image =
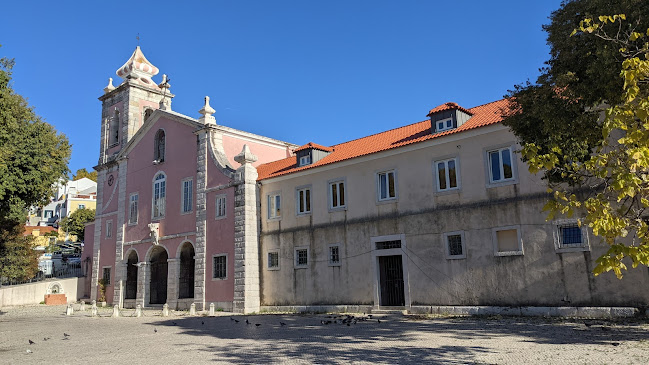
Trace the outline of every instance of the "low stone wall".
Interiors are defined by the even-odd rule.
[[[641,312],[635,307],[508,307],[486,306],[412,306],[405,312],[412,314],[455,315],[482,315],[486,316],[493,315],[516,316],[553,317],[601,318],[621,318],[634,317]],[[377,312],[377,308],[369,305],[329,305],[325,306],[261,306],[261,312],[296,313],[366,313]],[[649,316],[649,310],[644,314]]]
[[[55,279],[32,283],[8,286],[0,288],[0,307],[27,305],[31,305],[38,304],[45,301],[45,296],[49,294],[65,294],[68,303],[76,302],[79,298],[83,297],[83,292],[85,277],[73,278]],[[57,290],[58,293],[52,292]]]

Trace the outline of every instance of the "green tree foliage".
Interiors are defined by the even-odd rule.
[[[85,177],[96,182],[97,182],[97,171],[88,172],[85,168],[82,168],[77,170],[75,174],[73,176],[72,180],[75,181]]]
[[[70,234],[76,235],[80,240],[85,240],[84,234],[85,228],[85,224],[94,221],[95,217],[95,209],[76,209],[73,213],[66,217],[61,220],[60,225],[62,229]]]
[[[560,164],[572,161],[586,161],[592,149],[602,142],[602,125],[598,121],[604,105],[615,105],[623,102],[622,89],[623,81],[619,76],[623,58],[614,44],[599,37],[588,37],[581,33],[572,37],[568,37],[584,18],[594,18],[602,14],[625,14],[627,19],[623,30],[628,32],[629,28],[646,29],[649,25],[649,0],[569,0],[562,3],[560,8],[550,15],[550,24],[544,26],[550,51],[550,57],[535,83],[528,82],[514,87],[507,95],[514,101],[503,123],[510,128],[522,142],[536,144],[541,154],[550,152],[551,146],[562,145],[562,155],[558,156]],[[560,181],[577,184],[570,175],[563,175],[555,169],[544,170],[545,176],[552,182]]]
[[[5,242],[4,246],[0,249],[0,278],[5,278],[10,281],[21,281],[28,280],[34,277],[38,270],[38,255],[37,251],[33,250],[33,241],[34,237],[30,235],[26,236],[18,235],[6,232],[0,232],[0,239]]]
[[[522,149],[531,172],[551,171],[580,186],[580,190],[576,192],[565,184],[552,184],[548,191],[554,194],[545,207],[550,211],[549,219],[558,214],[572,215],[576,212],[585,212],[585,217],[579,223],[589,225],[595,235],[602,237],[611,246],[606,254],[598,258],[594,273],[598,275],[604,272],[613,271],[619,279],[623,277],[622,271],[627,269],[625,262],[630,261],[633,267],[640,265],[649,265],[649,58],[649,27],[639,25],[637,21],[629,23],[628,17],[621,15],[586,18],[578,23],[572,35],[589,43],[592,37],[608,43],[610,49],[615,49],[620,59],[619,74],[620,84],[617,97],[613,96],[614,90],[607,90],[611,100],[617,100],[614,106],[606,108],[605,118],[600,128],[601,132],[600,141],[592,153],[580,160],[572,159],[565,154],[566,146],[554,141],[548,145],[541,147],[533,143],[526,143]]]
[[[24,98],[14,92],[11,86],[11,72],[14,61],[3,57],[0,61],[0,230],[3,234],[4,240],[0,242],[0,246],[12,237],[16,237],[22,234],[21,224],[26,220],[26,209],[30,206],[44,205],[53,193],[53,184],[68,174],[67,165],[71,151],[67,138],[37,116]]]

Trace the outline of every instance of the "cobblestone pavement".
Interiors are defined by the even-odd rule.
[[[170,317],[160,317],[161,311],[146,310],[143,317],[132,317],[134,310],[122,310],[122,318],[110,318],[112,308],[100,308],[99,317],[91,317],[89,310],[81,312],[77,303],[73,316],[65,316],[65,306],[49,306],[17,307],[0,309],[0,364],[54,363],[87,363],[188,364],[205,363],[270,364],[275,363],[298,364],[308,363],[331,364],[345,363],[422,364],[649,364],[649,322],[645,320],[617,321],[490,317],[434,318],[394,315],[374,315],[372,319],[347,325],[338,323],[322,324],[336,319],[327,314],[301,315],[290,314],[245,316],[219,312],[213,317],[203,316],[189,317],[186,312],[174,312]]]

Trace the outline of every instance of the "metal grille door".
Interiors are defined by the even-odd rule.
[[[166,252],[162,252],[157,256],[155,260],[151,262],[151,270],[150,293],[150,304],[165,304],[167,299],[167,281],[168,269],[167,256]]]
[[[405,306],[404,286],[402,262],[402,255],[396,255],[394,256],[379,256],[380,284],[380,306]]]
[[[127,275],[125,295],[125,299],[136,299],[137,288],[137,284],[138,268],[135,263],[131,263],[129,259],[127,266]]]

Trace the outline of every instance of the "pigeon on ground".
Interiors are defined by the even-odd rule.
[[[230,317],[230,320],[233,321],[234,321],[234,318]]]
[[[234,319],[235,323],[239,323],[240,321],[235,319],[235,321]]]
[[[251,324],[247,318],[246,321],[245,321],[247,325]]]
[[[26,353],[32,353],[34,352],[29,349],[28,350],[27,348]]]
[[[618,342],[612,342],[611,344],[614,346],[618,346],[621,344]]]
[[[172,322],[172,323],[175,327],[177,324],[176,322]]]
[[[46,341],[50,339],[49,337],[46,337],[42,339],[44,340],[42,341]]]
[[[66,333],[62,334],[65,336],[63,337],[69,337],[70,335]]]
[[[204,321],[201,321],[201,325],[204,325],[205,324]]]
[[[281,322],[280,321],[280,326],[285,326],[286,324],[287,323]]]
[[[157,333],[158,332],[156,328],[154,328],[154,333]]]
[[[30,345],[32,345],[36,343],[30,339],[28,340]]]
[[[381,323],[380,319],[377,319],[377,323],[381,324],[379,323]]]
[[[256,327],[257,325],[257,327],[261,325],[262,324],[257,324],[259,323],[255,324]]]

